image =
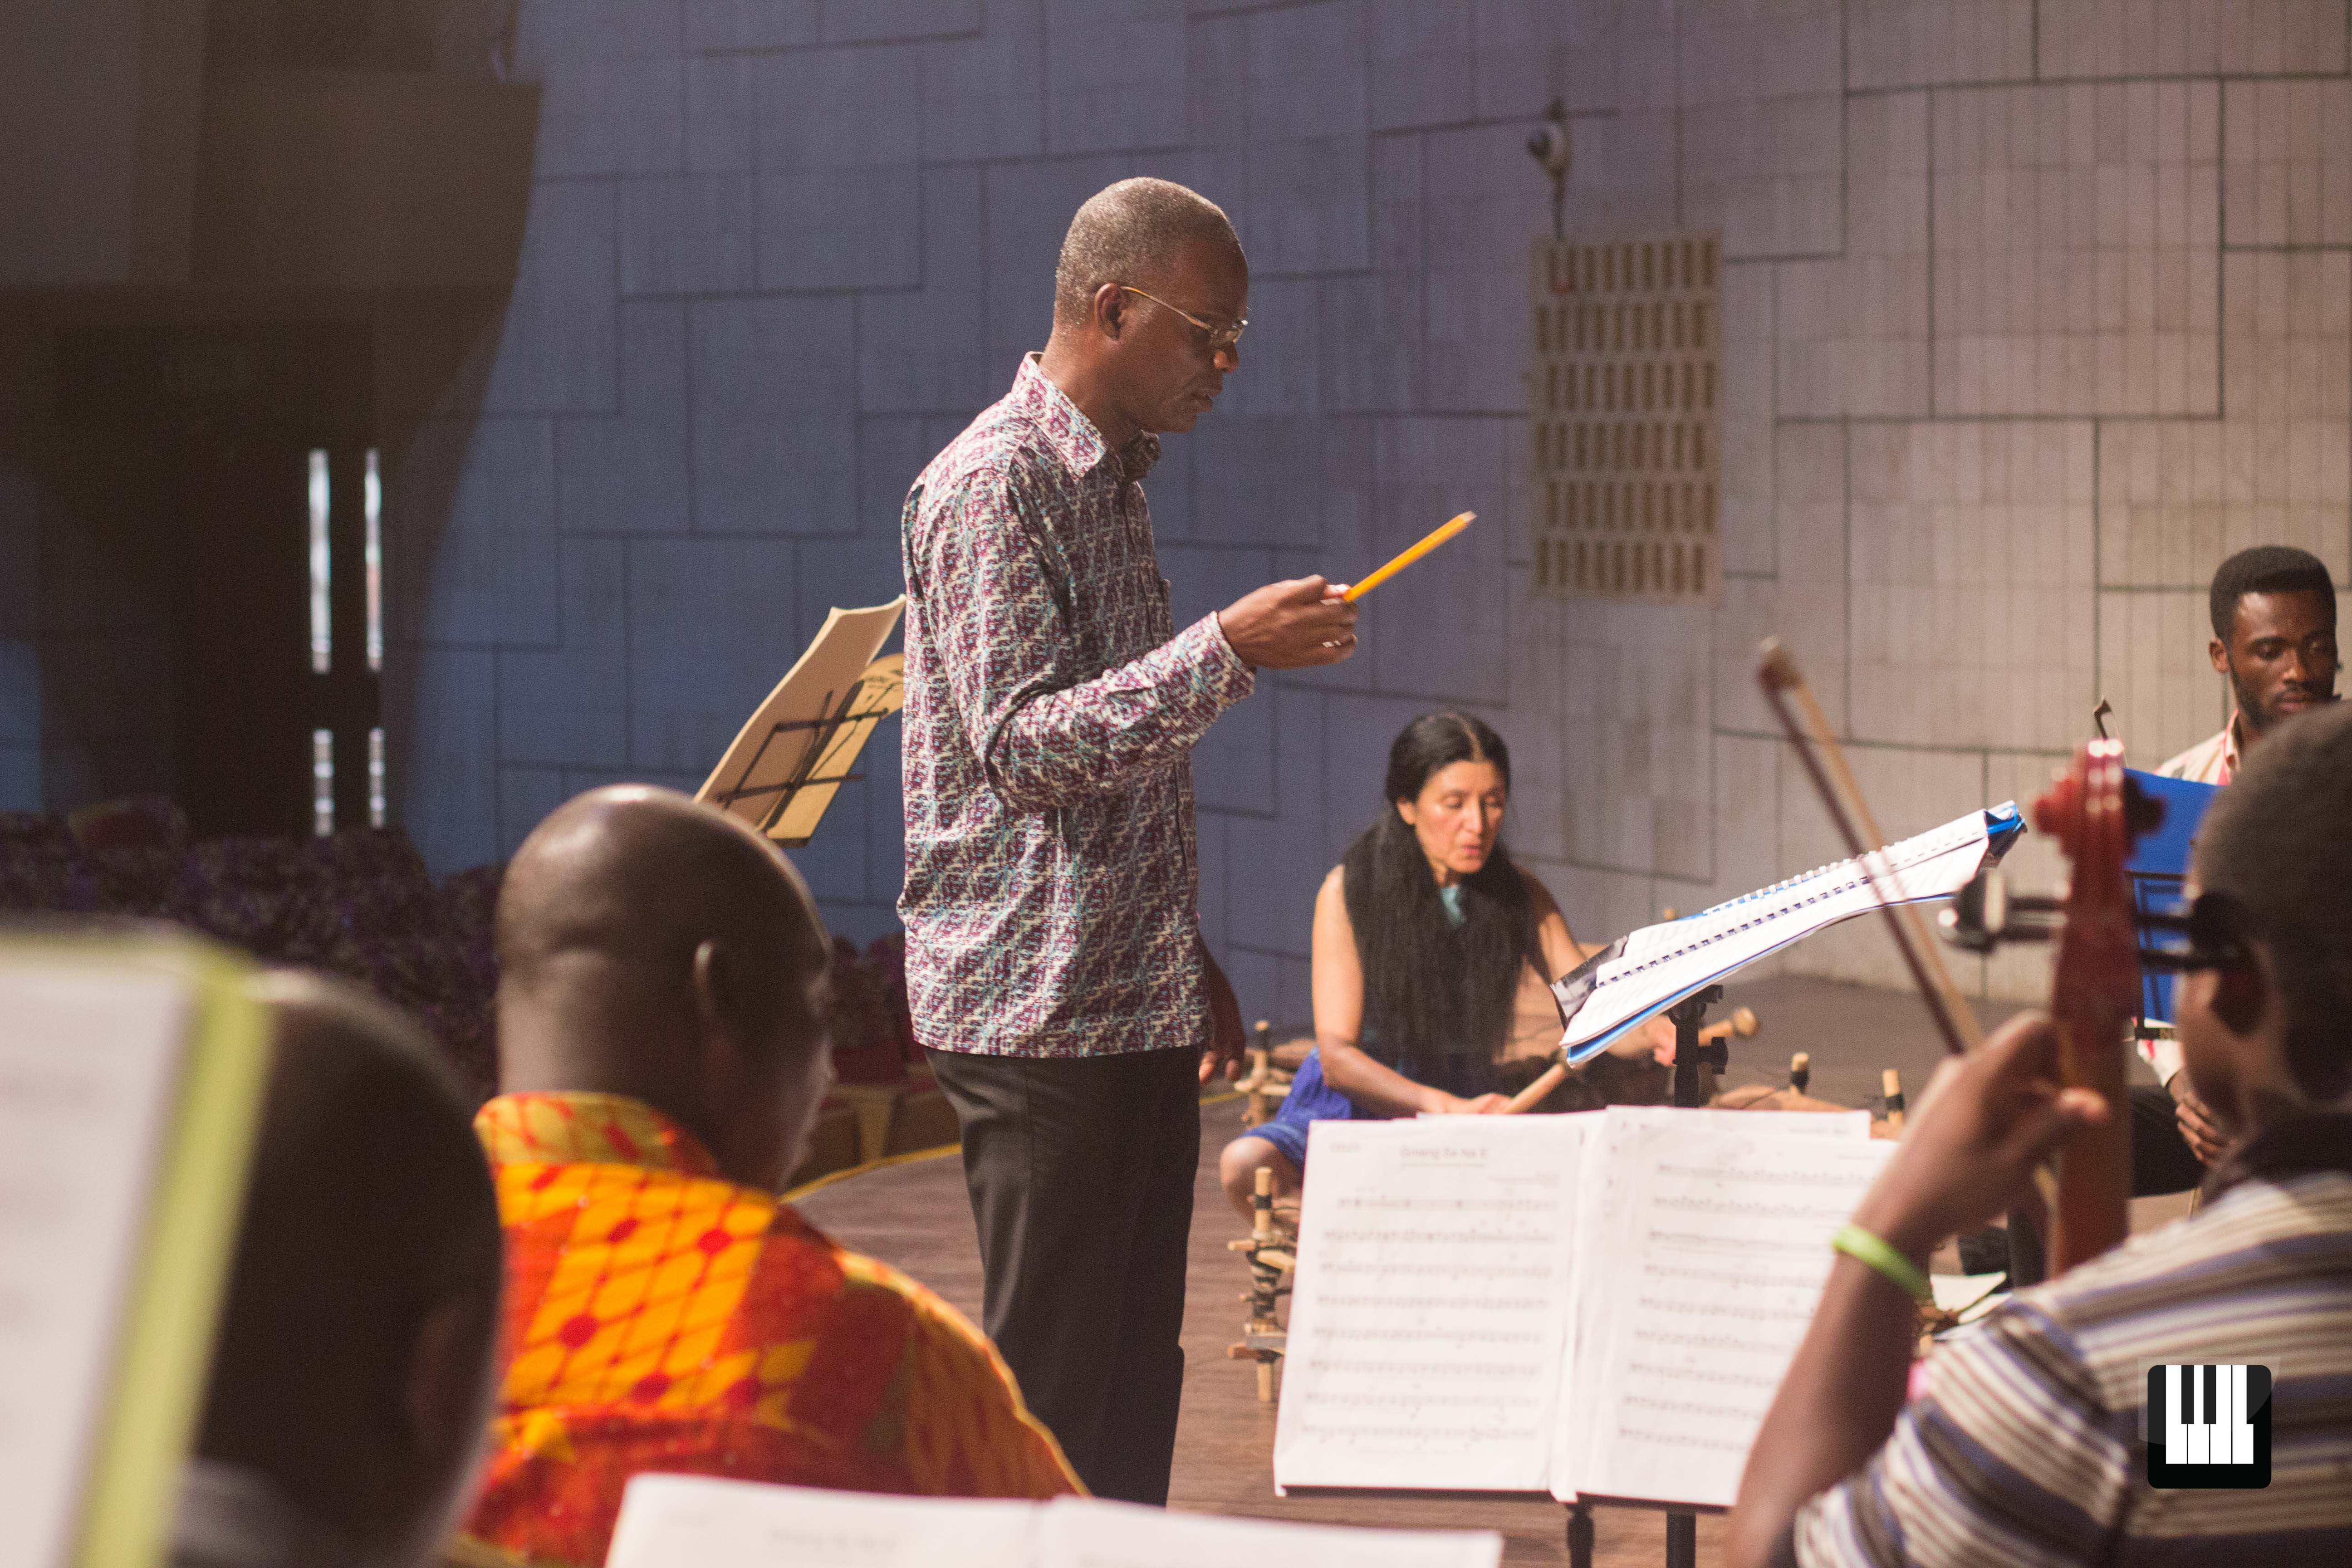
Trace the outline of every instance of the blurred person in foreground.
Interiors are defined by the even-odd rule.
[[[499,1286],[499,1235],[490,1180],[454,1085],[415,1026],[342,982],[285,971],[251,983],[278,1020],[276,1053],[196,1444],[183,1479],[169,1561],[173,1568],[408,1568],[427,1560],[453,1526],[477,1464],[490,1383]]]
[[[1038,1499],[1078,1489],[1052,1436],[1028,1415],[1003,1362],[957,1311],[893,1268],[839,1248],[776,1196],[798,1160],[831,1076],[824,1015],[830,947],[807,890],[782,855],[744,825],[668,790],[622,785],[577,796],[539,825],[509,867],[497,910],[501,1089],[475,1121],[495,1174],[508,1250],[507,1364],[491,1428],[494,1451],[467,1526],[474,1539],[543,1562],[589,1568],[603,1562],[627,1479],[643,1470],[884,1492]]]
[[[1731,1562],[1742,1565],[2352,1562],[2352,710],[2332,705],[2277,725],[2204,820],[2192,867],[2200,963],[2179,981],[2175,1009],[2188,1074],[2232,1142],[2199,1212],[2036,1287],[1936,1349],[1920,1398],[1904,1404],[1917,1318],[1899,1272],[1920,1269],[1942,1239],[2019,1204],[2035,1166],[2072,1129],[2108,1114],[2095,1094],[2057,1086],[2057,1037],[2038,1014],[2014,1020],[1969,1058],[1946,1067],[1853,1223],[1892,1252],[1871,1264],[1841,1248],[1816,1313],[1754,1443],[1731,1522]],[[2267,1489],[2152,1489],[2141,1446],[2148,1369],[2157,1363],[2255,1363],[2273,1373],[2272,1471]]]

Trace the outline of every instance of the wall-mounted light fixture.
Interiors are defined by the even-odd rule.
[[[1572,143],[1563,100],[1555,98],[1547,109],[1545,117],[1527,139],[1527,150],[1549,176],[1552,185],[1553,238],[1564,239],[1564,210],[1567,182],[1572,161]]]

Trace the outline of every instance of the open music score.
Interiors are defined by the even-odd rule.
[[[1310,1132],[1309,1165],[1274,1459],[1277,1489],[1289,1485],[1538,1490],[1559,1378],[1579,1153],[1590,1116],[1317,1122]]]
[[[1202,1563],[1265,1561],[1294,1568],[1498,1568],[1502,1538],[1493,1531],[1378,1531],[1181,1513],[1070,1496],[1045,1503],[877,1495],[677,1475],[643,1474],[629,1481],[605,1568],[929,1568],[952,1562],[960,1568],[1193,1568]]]
[[[1802,1334],[1832,1262],[1827,1237],[1849,1215],[1893,1146],[1868,1139],[1868,1116],[1617,1108],[1531,1120],[1473,1117],[1315,1124],[1274,1465],[1276,1486],[1579,1493],[1688,1506],[1727,1506],[1763,1411]]]
[[[1656,1121],[1611,1129],[1591,1157],[1608,1178],[1590,1184],[1577,1237],[1578,1316],[1551,1479],[1553,1490],[1728,1508],[1757,1428],[1812,1315],[1833,1259],[1826,1238],[1847,1219],[1894,1147],[1868,1138],[1867,1115],[1780,1117],[1842,1124],[1811,1136],[1756,1129],[1757,1113],[1716,1113],[1749,1117],[1743,1129],[1715,1123],[1703,1137]]]

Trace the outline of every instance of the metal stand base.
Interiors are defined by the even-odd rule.
[[[1567,1525],[1567,1549],[1570,1568],[1592,1568],[1595,1536],[1594,1523],[1589,1505],[1580,1502],[1569,1505]]]
[[[1692,1512],[1670,1510],[1665,1519],[1665,1568],[1696,1568],[1696,1515]]]
[[[1702,1071],[1707,1065],[1721,1068],[1727,1064],[1727,1045],[1719,1041],[1706,1047],[1697,1038],[1707,1007],[1722,999],[1721,985],[1706,986],[1669,1010],[1667,1016],[1675,1027],[1676,1045],[1674,1104],[1679,1108],[1697,1108],[1704,1104]],[[1689,1511],[1669,1510],[1665,1521],[1665,1568],[1696,1568],[1696,1515]]]

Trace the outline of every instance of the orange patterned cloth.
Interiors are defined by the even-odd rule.
[[[879,1492],[1041,1499],[1081,1489],[1051,1436],[1025,1411],[1009,1372],[986,1340],[950,1306],[894,1268],[842,1249],[772,1195],[725,1181],[698,1140],[643,1101],[596,1094],[527,1094],[493,1099],[475,1121],[496,1177],[506,1242],[505,1342],[509,1358],[490,1435],[492,1455],[467,1528],[475,1538],[536,1560],[591,1567],[603,1563],[626,1479],[641,1471],[677,1472]]]

